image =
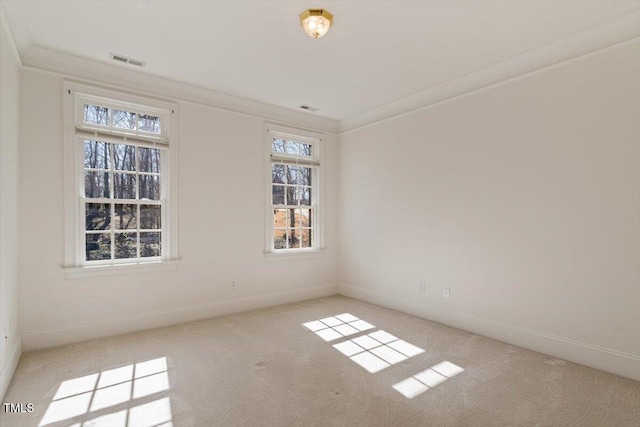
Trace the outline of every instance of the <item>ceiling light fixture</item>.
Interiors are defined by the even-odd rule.
[[[321,37],[327,33],[333,22],[333,15],[328,11],[321,9],[309,9],[300,14],[300,18],[301,24],[305,31],[310,37],[317,38]]]

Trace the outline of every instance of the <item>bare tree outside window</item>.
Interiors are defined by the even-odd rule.
[[[85,191],[85,235],[86,245],[85,256],[87,261],[99,261],[111,259],[122,259],[156,257],[161,256],[161,228],[162,208],[160,202],[160,170],[161,154],[159,149],[85,139],[84,146]]]
[[[274,219],[273,224],[273,250],[313,248],[311,219],[313,215],[313,185],[312,181],[313,169],[304,165],[293,165],[284,162],[280,163],[272,160],[271,171],[272,195],[271,195]],[[285,160],[289,156],[296,159],[313,156],[313,148],[312,144],[274,137],[271,141],[271,153],[277,155],[283,155]]]

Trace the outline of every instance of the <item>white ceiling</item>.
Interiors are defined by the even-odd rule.
[[[320,108],[316,115],[337,120],[347,119],[469,74],[568,37],[640,8],[639,0],[609,1],[588,0],[552,1],[345,1],[2,1],[19,52],[23,55],[36,46],[115,65],[108,57],[111,52],[146,61],[144,72],[239,97],[291,109],[304,104]],[[335,15],[334,26],[324,38],[314,40],[304,34],[297,16],[307,8],[326,8]]]

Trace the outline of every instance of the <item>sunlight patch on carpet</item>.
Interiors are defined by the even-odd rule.
[[[303,323],[303,326],[310,330],[327,342],[368,330],[373,329],[375,326],[348,313],[332,316],[309,322]]]
[[[415,356],[424,352],[424,350],[394,336],[383,330],[379,330],[374,332],[335,344],[333,347],[369,372],[374,373],[378,372],[388,367]]]
[[[431,367],[393,385],[392,387],[407,398],[411,399],[442,383],[464,371],[464,369],[448,361],[444,361]]]
[[[98,416],[86,422],[73,424],[73,426],[92,427],[102,426],[117,427],[125,427],[137,425],[168,426],[172,424],[171,409],[169,396],[147,402],[138,399],[169,391],[169,382],[166,358],[162,357],[66,380],[61,383],[39,424],[40,427],[63,421],[69,422],[78,417],[95,412]],[[114,408],[115,412],[105,413],[106,408]]]

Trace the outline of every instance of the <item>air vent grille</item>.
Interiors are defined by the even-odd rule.
[[[139,67],[143,67],[147,64],[145,63],[147,62],[139,60],[127,57],[122,55],[111,53],[110,56],[111,59],[117,61],[130,64]]]

